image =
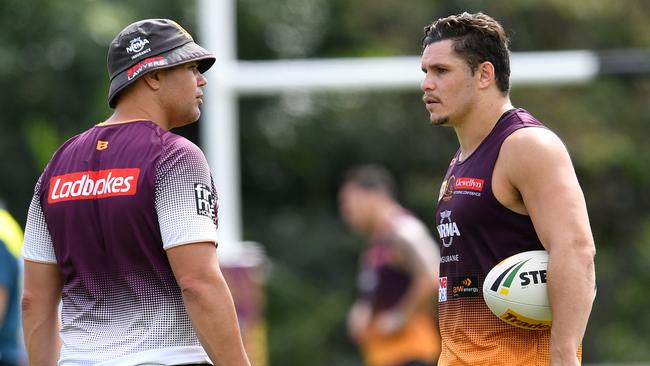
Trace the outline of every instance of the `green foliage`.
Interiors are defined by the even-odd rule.
[[[53,152],[60,146],[62,142],[58,135],[58,131],[54,128],[54,124],[46,120],[35,120],[27,121],[25,136],[30,149],[33,153],[37,166],[43,169],[49,161]]]
[[[457,143],[452,131],[430,126],[416,87],[410,92],[359,91],[348,93],[286,93],[267,98],[248,98],[240,100],[243,202],[245,239],[263,243],[273,262],[267,283],[269,348],[272,365],[360,365],[358,353],[345,334],[345,312],[353,300],[357,258],[364,241],[350,233],[337,216],[337,191],[341,175],[349,166],[373,161],[387,166],[397,177],[401,201],[433,228],[434,212],[440,181]],[[586,362],[650,361],[650,350],[645,346],[650,336],[650,297],[648,293],[650,254],[650,145],[646,143],[650,112],[650,75],[602,77],[591,83],[577,86],[513,87],[512,102],[533,112],[566,142],[585,193],[597,246],[598,295],[584,344]],[[34,184],[44,164],[60,143],[110,115],[106,100],[108,81],[105,60],[108,41],[125,25],[140,18],[170,17],[196,33],[195,3],[177,0],[110,1],[106,0],[3,0],[0,4],[0,173],[0,194],[18,218],[24,220]],[[272,59],[298,57],[344,57],[418,54],[422,28],[436,18],[463,11],[483,11],[501,20],[510,33],[512,51],[571,49],[612,49],[649,46],[650,40],[650,2],[642,0],[539,1],[521,0],[401,1],[385,0],[241,0],[237,2],[238,54],[241,59]],[[196,125],[181,129],[181,133],[196,140]]]

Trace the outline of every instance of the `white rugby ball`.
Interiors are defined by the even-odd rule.
[[[537,250],[519,253],[505,259],[493,267],[486,276],[483,286],[483,296],[487,305],[494,314],[508,324],[525,329],[536,330],[545,330],[550,329],[552,322],[552,314],[548,296],[546,277],[548,262],[548,252],[541,250]]]

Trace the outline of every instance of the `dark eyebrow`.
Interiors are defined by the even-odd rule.
[[[433,63],[435,64],[427,65],[429,66],[425,68],[425,67],[422,68],[423,72],[426,72],[427,69],[445,69],[449,70],[451,67],[451,65],[443,63]]]

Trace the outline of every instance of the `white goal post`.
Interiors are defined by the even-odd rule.
[[[239,140],[237,102],[240,95],[269,95],[292,90],[321,90],[390,89],[417,90],[423,77],[418,56],[367,58],[282,60],[268,61],[238,61],[236,55],[236,13],[234,0],[198,0],[199,33],[202,45],[216,55],[217,61],[207,75],[209,81],[204,99],[203,114],[200,130],[202,145],[213,172],[219,196],[219,224],[220,260],[225,264],[235,264],[243,260],[240,190]],[[592,51],[577,50],[552,52],[516,52],[512,54],[511,71],[512,84],[541,84],[582,83],[593,79],[599,72],[598,55]]]

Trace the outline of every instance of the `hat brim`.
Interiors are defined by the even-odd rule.
[[[114,108],[116,104],[117,94],[142,76],[154,70],[168,68],[190,62],[198,62],[198,69],[202,74],[212,67],[216,60],[215,56],[191,40],[190,42],[169,51],[156,55],[150,55],[133,66],[117,74],[110,82],[108,101],[110,107]]]

